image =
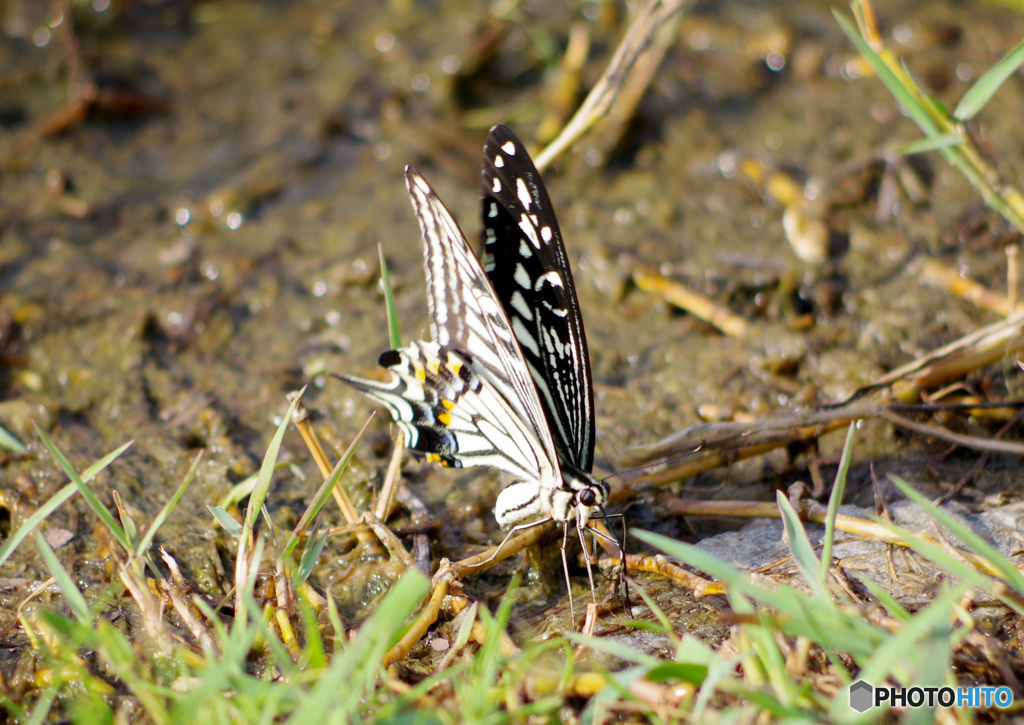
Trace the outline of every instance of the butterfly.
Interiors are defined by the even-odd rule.
[[[391,372],[385,383],[339,375],[344,381],[385,405],[403,432],[408,448],[448,467],[490,466],[509,473],[513,479],[498,495],[494,511],[498,524],[512,533],[553,520],[563,527],[562,557],[567,579],[566,547],[569,529],[574,527],[582,544],[592,516],[602,515],[610,486],[592,475],[595,433],[593,388],[584,328],[567,255],[547,191],[524,146],[506,125],[492,127],[486,141],[481,179],[484,260],[482,265],[446,207],[424,178],[410,166],[405,171],[408,192],[422,232],[432,341],[414,340],[408,346],[381,354],[379,364]]]

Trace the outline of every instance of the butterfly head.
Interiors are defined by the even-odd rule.
[[[592,516],[601,509],[607,500],[609,492],[609,485],[585,473],[577,473],[576,475],[568,474],[564,476],[566,486],[561,490],[568,494],[571,490],[571,495],[566,502],[565,512],[562,517],[555,516],[556,520],[568,521],[575,519],[577,526],[581,528],[586,526]]]

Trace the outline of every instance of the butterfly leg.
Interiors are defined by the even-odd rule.
[[[477,563],[475,567],[483,567],[496,559],[510,539],[518,533],[550,522],[552,519],[550,517],[540,520],[524,524],[517,525],[511,528],[491,555],[486,559]]]
[[[615,546],[619,553],[621,574],[618,584],[621,589],[622,595],[625,600],[626,609],[630,616],[632,616],[632,610],[629,595],[629,589],[627,579],[627,564],[624,544],[626,537],[626,531],[624,517],[622,513],[609,516],[601,506],[600,510],[601,514],[600,518],[607,520],[614,517],[621,518],[623,522],[622,533],[622,543],[613,535],[609,535],[589,525],[585,527],[594,535],[595,539],[601,539]]]
[[[577,519],[577,534],[584,554],[589,581],[594,605],[597,606],[596,591],[591,562],[591,557],[585,541],[584,531],[588,529],[594,532],[594,529],[584,525],[580,525],[579,519]]]
[[[563,540],[561,548],[561,557],[569,601],[572,626],[575,631],[575,625],[574,602],[571,587],[571,582],[568,565],[567,553],[568,533],[569,529],[568,522],[563,522]],[[588,572],[589,570],[589,561],[588,563]]]

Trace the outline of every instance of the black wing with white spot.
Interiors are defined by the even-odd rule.
[[[565,458],[584,472],[592,469],[595,432],[593,393],[587,345],[570,267],[553,208],[539,173],[520,141],[507,126],[497,125],[490,132],[485,147],[482,177],[485,269],[525,357],[559,449]]]

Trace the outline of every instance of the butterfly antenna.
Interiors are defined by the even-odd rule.
[[[706,439],[702,438],[700,443],[692,449],[679,455],[649,463],[610,474],[601,481],[606,483],[609,479],[638,471],[642,471],[658,465],[663,465],[687,458],[703,451],[706,446]]]

